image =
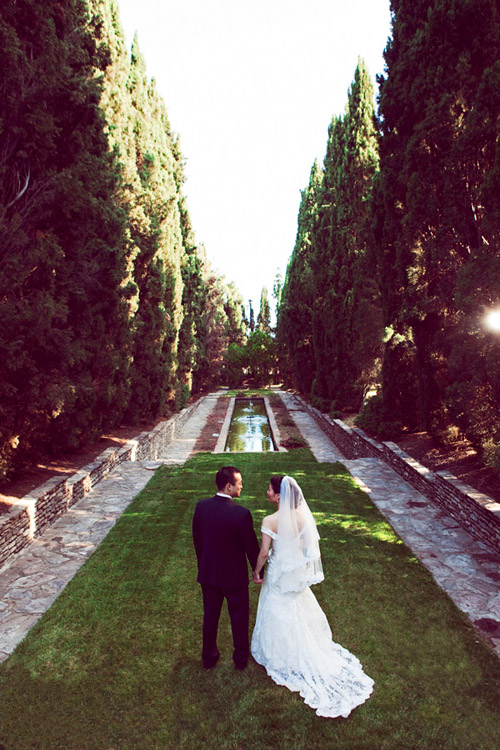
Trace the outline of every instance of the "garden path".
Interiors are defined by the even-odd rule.
[[[380,459],[373,458],[345,459],[309,414],[304,412],[300,402],[291,394],[283,392],[282,397],[303,435],[307,440],[318,461],[340,460],[350,472],[358,485],[365,491],[399,536],[431,573],[439,586],[445,590],[460,610],[465,613],[500,656],[500,557],[462,528],[457,522],[401,478],[393,469]]]
[[[318,461],[325,462],[341,461],[415,555],[428,569],[438,583],[487,639],[494,650],[500,656],[500,559],[460,527],[457,523],[409,485],[381,460],[368,458],[347,460],[291,394],[282,392],[281,396]],[[2,569],[0,583],[0,662],[7,657],[51,604],[102,540],[131,501],[150,479],[152,471],[162,463],[182,465],[188,458],[217,400],[218,392],[208,395],[190,418],[160,461],[124,463],[96,485],[94,489]]]
[[[124,462],[107,475],[83,498],[5,565],[0,572],[0,663],[8,656],[49,607],[87,559],[97,547],[132,500],[151,479],[152,472],[162,464],[182,465],[190,455],[197,439],[219,396],[215,393],[207,395],[187,421],[175,439],[170,443],[167,454],[160,461]]]

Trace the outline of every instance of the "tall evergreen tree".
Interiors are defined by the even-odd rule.
[[[252,306],[252,300],[249,300],[249,328],[252,333],[254,332],[255,328],[255,323],[254,310]]]
[[[5,259],[0,270],[2,331],[0,335],[2,435],[0,448],[3,470],[19,465],[43,445],[45,449],[74,446],[100,433],[103,424],[118,419],[128,399],[127,367],[129,347],[125,280],[127,243],[125,217],[116,200],[120,180],[114,155],[109,151],[104,116],[99,106],[103,76],[109,61],[107,42],[99,38],[92,9],[82,0],[72,0],[64,5],[50,0],[42,5],[29,0],[5,3],[0,20],[2,95],[0,115],[2,121],[0,233],[0,247]]]
[[[0,16],[0,80],[4,94],[0,107],[0,255],[0,312],[3,324],[0,334],[0,475],[45,451],[72,448],[96,437],[124,417],[130,420],[151,419],[178,404],[181,389],[189,390],[194,360],[206,316],[206,291],[191,290],[183,307],[183,273],[192,280],[198,272],[193,232],[183,192],[183,156],[154,83],[147,79],[144,61],[135,42],[130,56],[125,44],[115,0],[69,0],[64,4],[51,0],[42,5],[31,0],[7,0]],[[189,337],[178,363],[178,343],[185,314],[197,335]],[[190,302],[198,294],[201,304]]]
[[[192,371],[197,351],[196,321],[202,310],[196,289],[202,279],[194,235],[183,189],[184,179],[184,164],[178,137],[172,132],[163,102],[156,92],[155,82],[147,79],[145,62],[135,38],[131,55],[125,50],[115,3],[111,2],[110,27],[115,30],[117,38],[114,73],[107,75],[108,86],[109,136],[119,154],[122,170],[122,201],[129,217],[132,250],[129,271],[131,282],[136,291],[132,304],[134,340],[134,356],[131,370],[133,397],[127,415],[129,419],[150,418],[185,400],[192,387]]]
[[[243,343],[245,336],[245,326],[242,314],[242,298],[233,284],[226,285],[223,279],[214,274],[203,246],[199,246],[196,253],[188,254],[183,270],[184,289],[183,296],[184,317],[180,332],[178,353],[179,365],[179,374],[183,373],[190,390],[197,392],[213,387],[219,381],[225,361],[225,354],[231,343],[238,347]]]
[[[194,252],[185,256],[182,269],[183,287],[182,305],[183,309],[183,318],[179,333],[178,360],[178,376],[180,387],[186,386],[190,393],[193,389],[193,377],[202,356],[203,351],[199,328],[203,311],[205,290],[203,275],[203,268],[201,259],[198,253]]]
[[[282,275],[280,269],[277,269],[276,275],[274,280],[273,287],[272,295],[275,300],[276,305],[275,308],[275,318],[277,322],[279,312],[279,308],[281,303],[281,298],[283,286],[283,282]]]
[[[345,117],[333,117],[330,127],[323,172],[319,176],[317,164],[313,168],[309,187],[304,195],[299,213],[297,241],[285,282],[278,329],[280,341],[285,335],[291,370],[298,387],[312,397],[315,403],[324,408],[359,408],[366,389],[374,380],[381,339],[381,322],[379,294],[375,276],[370,227],[371,190],[378,164],[377,141],[374,115],[373,86],[364,62],[360,59],[349,95]]]
[[[316,377],[312,393],[337,408],[359,408],[366,388],[373,380],[375,363],[380,346],[381,334],[380,307],[371,251],[370,221],[371,195],[373,180],[378,167],[378,154],[373,101],[373,86],[364,62],[360,59],[349,95],[344,118],[334,118],[330,130],[324,169],[325,173],[319,218],[315,231],[315,252],[312,259],[316,278],[321,280],[321,293],[317,295],[314,307],[314,341],[316,364]]]
[[[500,36],[498,4],[494,0],[414,2],[403,0],[393,4],[393,38],[386,50],[387,76],[381,80],[380,109],[382,118],[381,175],[377,190],[377,244],[384,291],[384,316],[389,338],[385,351],[382,408],[394,423],[426,429],[441,440],[452,434],[457,420],[478,445],[482,441],[479,412],[490,414],[485,422],[495,422],[498,384],[484,354],[491,344],[472,319],[477,321],[489,300],[498,299],[498,211],[492,190],[497,179],[498,117],[498,65]],[[472,388],[472,372],[477,373],[478,388]]]
[[[308,188],[303,191],[299,210],[297,235],[294,249],[290,259],[283,284],[277,321],[277,339],[281,374],[287,383],[295,387],[306,396],[310,396],[315,369],[312,341],[312,324],[311,313],[315,296],[313,273],[311,265],[312,247],[312,234],[318,211],[318,198],[324,174],[316,161],[311,170]]]
[[[246,336],[246,323],[243,313],[244,313],[243,300],[241,295],[234,283],[230,283],[226,286],[225,293],[225,299],[224,308],[227,320],[226,329],[228,341],[228,345],[234,343],[239,345],[243,344]]]
[[[259,312],[257,318],[257,330],[259,330],[269,334],[271,330],[271,314],[269,301],[267,288],[263,286],[261,293]]]

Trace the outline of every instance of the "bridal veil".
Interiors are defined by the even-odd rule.
[[[301,591],[309,586],[320,582],[324,579],[319,546],[319,536],[314,519],[301,490],[295,479],[286,475],[281,481],[278,521],[278,534],[276,542],[275,580],[282,593]]]

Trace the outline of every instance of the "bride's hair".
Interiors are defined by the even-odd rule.
[[[280,475],[273,475],[270,479],[270,483],[273,490],[276,494],[279,494],[280,492],[281,483],[284,477]]]

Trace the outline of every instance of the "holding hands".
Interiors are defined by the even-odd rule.
[[[264,568],[260,569],[260,573],[255,569],[252,574],[252,579],[254,583],[258,584],[262,584],[264,581]]]
[[[279,492],[282,477],[276,476],[272,476],[267,492],[269,502],[275,505],[277,509],[273,514],[264,518],[262,528],[263,533],[261,546],[255,567],[252,576],[253,583],[260,584],[264,583],[264,567],[269,557],[270,552],[271,538],[277,534],[280,493]]]

